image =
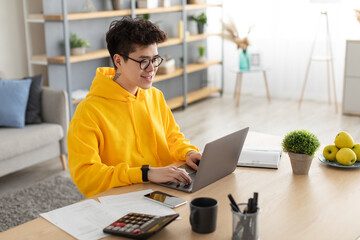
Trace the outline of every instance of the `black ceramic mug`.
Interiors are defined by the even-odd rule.
[[[192,228],[193,231],[199,233],[209,233],[214,232],[216,228],[217,217],[218,201],[212,198],[200,197],[202,198],[196,198],[191,201],[190,206],[190,221]]]

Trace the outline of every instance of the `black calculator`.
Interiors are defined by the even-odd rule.
[[[149,237],[163,229],[167,225],[174,220],[180,215],[178,214],[174,214],[163,216],[152,215],[148,214],[134,213],[128,213],[128,214],[119,219],[102,230],[106,233],[117,235],[129,238],[138,239],[145,239]]]

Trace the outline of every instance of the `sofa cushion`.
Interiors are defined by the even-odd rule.
[[[30,90],[28,100],[26,111],[25,120],[26,124],[40,123],[42,122],[41,113],[41,96],[42,88],[43,76],[41,75],[35,75],[37,76],[23,78],[26,79],[31,79],[32,81],[30,86]]]
[[[27,79],[28,80],[0,80],[0,126],[14,127],[23,128],[25,125],[25,118],[26,110],[28,99],[31,80]]]
[[[20,154],[28,152],[41,147],[50,143],[55,142],[60,140],[64,137],[64,133],[62,128],[59,124],[42,123],[38,124],[26,125],[25,128],[20,129],[16,128],[0,128],[0,161],[4,159],[10,158]]]

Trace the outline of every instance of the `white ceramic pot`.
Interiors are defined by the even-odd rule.
[[[292,168],[294,174],[304,175],[308,174],[310,167],[312,162],[313,156],[312,156],[305,154],[300,154],[289,152],[289,157],[291,162]]]
[[[71,48],[71,55],[81,55],[85,54],[86,50],[85,47],[78,47],[76,48]]]

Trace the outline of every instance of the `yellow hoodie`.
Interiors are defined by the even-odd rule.
[[[70,124],[67,138],[69,167],[72,179],[82,193],[87,197],[91,196],[112,188],[142,182],[141,165],[148,164],[152,167],[163,167],[180,160],[185,160],[186,153],[193,150],[198,151],[196,147],[191,145],[181,132],[173,117],[171,111],[167,105],[161,91],[153,87],[147,90],[139,89],[136,96],[132,95],[112,80],[115,73],[114,68],[98,68],[88,95],[78,106]]]

